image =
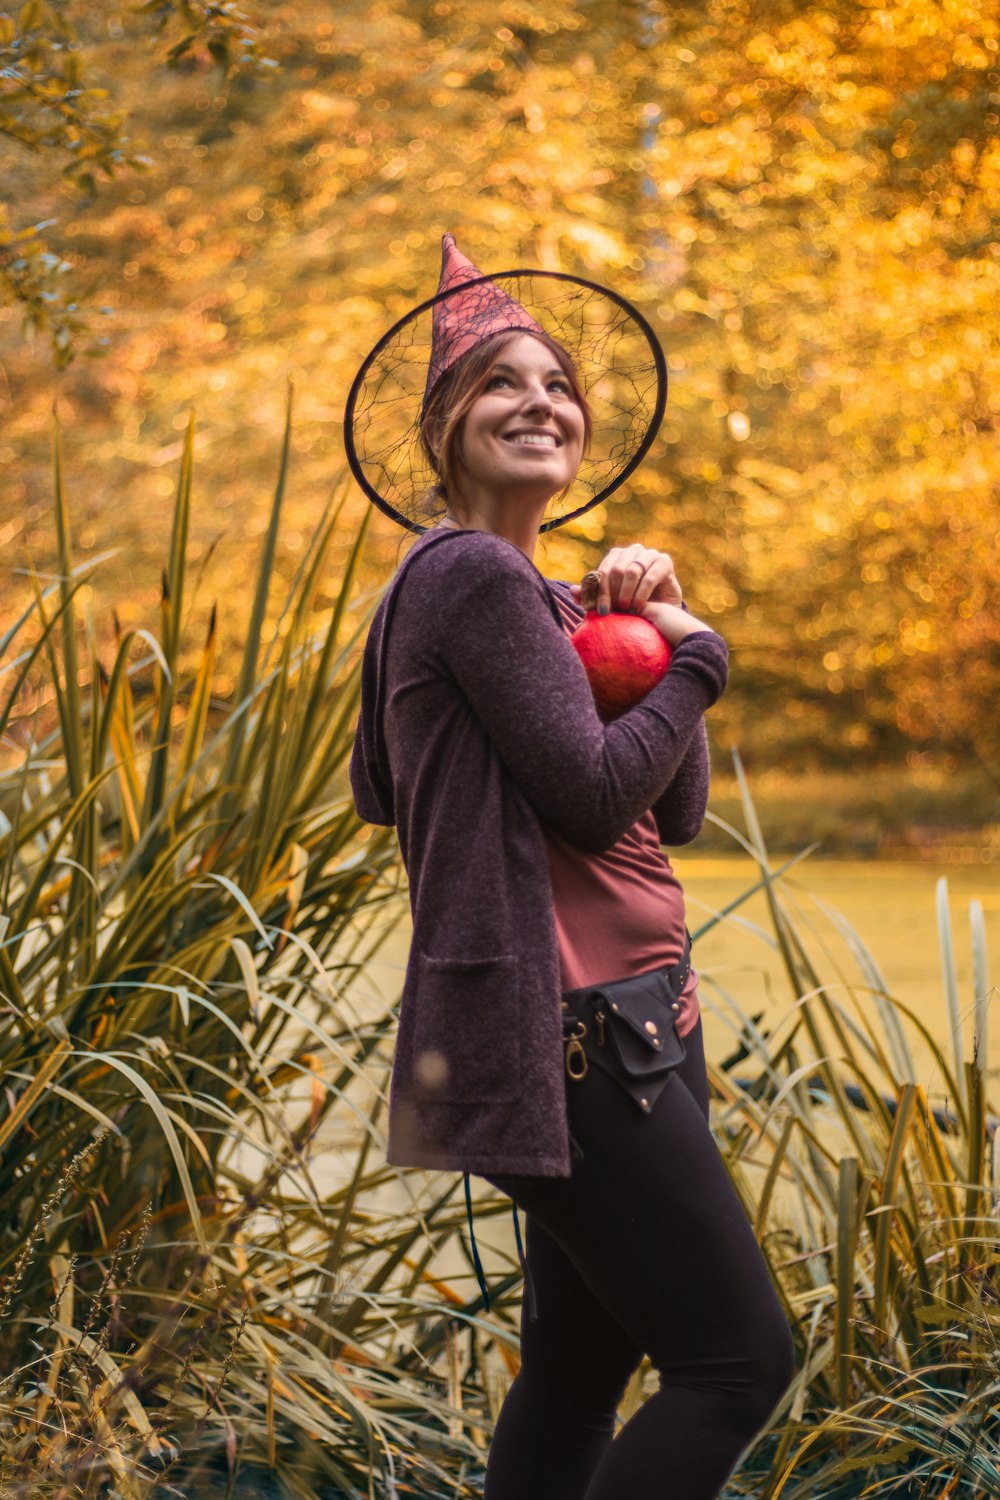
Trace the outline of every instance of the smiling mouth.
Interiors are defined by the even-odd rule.
[[[520,446],[541,448],[551,451],[559,446],[559,442],[553,433],[516,433],[503,438],[506,443]]]

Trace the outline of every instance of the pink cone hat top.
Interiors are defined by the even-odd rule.
[[[453,236],[447,233],[442,240],[442,264],[438,293],[440,299],[433,308],[432,343],[424,401],[428,398],[442,376],[465,354],[494,335],[510,331],[543,333],[541,326],[511,295],[485,276],[458,248]]]

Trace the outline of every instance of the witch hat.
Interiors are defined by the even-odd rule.
[[[542,532],[564,524],[606,499],[631,474],[652,443],[662,418],[668,388],[665,355],[649,323],[631,303],[610,289],[568,273],[528,269],[482,274],[446,233],[442,243],[442,268],[438,293],[408,312],[380,338],[358,369],[347,398],[344,422],[345,448],[352,472],[372,502],[400,525],[419,534],[431,524],[438,477],[419,435],[427,396],[466,352],[497,334],[510,331],[544,333],[562,346],[572,361],[591,416],[591,440],[571,490],[554,497]]]

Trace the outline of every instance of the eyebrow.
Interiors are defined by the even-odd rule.
[[[513,367],[507,363],[498,361],[493,368],[494,371],[502,371],[512,374],[516,373]],[[553,367],[546,372],[546,376],[556,376],[562,378],[568,378],[565,371],[558,367]]]

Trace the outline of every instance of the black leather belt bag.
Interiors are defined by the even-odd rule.
[[[563,1023],[566,1073],[571,1081],[582,1082],[593,1063],[616,1080],[644,1112],[649,1114],[673,1071],[686,1057],[684,1043],[675,1030],[681,995],[690,971],[690,941],[687,937],[683,958],[675,965],[630,978],[563,992]]]

